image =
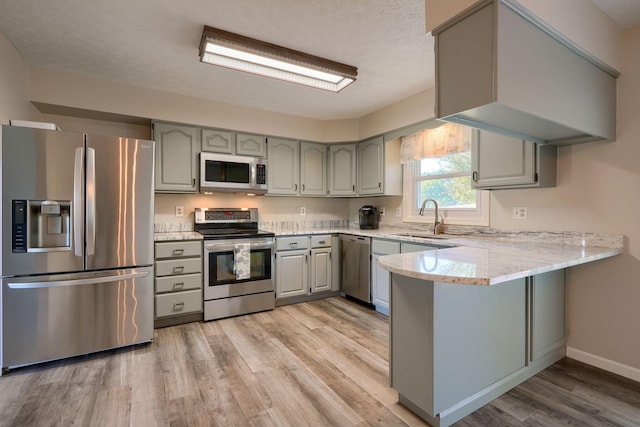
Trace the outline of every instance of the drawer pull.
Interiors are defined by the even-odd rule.
[[[174,288],[181,288],[185,286],[184,282],[177,282],[179,283],[174,283]]]
[[[177,266],[173,268],[173,272],[176,273],[183,272],[184,270],[184,266]]]
[[[173,252],[174,255],[182,255],[184,253],[184,249],[180,249],[182,248],[178,249],[174,249]]]
[[[318,244],[326,244],[326,241],[324,240],[320,241],[319,240]]]
[[[182,310],[184,307],[185,303],[183,302],[177,302],[179,303],[174,303],[173,307],[175,311],[176,310]]]
[[[298,244],[298,242],[290,242],[290,246],[297,246]]]

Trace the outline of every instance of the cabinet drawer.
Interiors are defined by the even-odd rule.
[[[202,241],[181,241],[179,242],[159,242],[155,243],[155,255],[156,259],[162,258],[185,257],[201,256],[202,250]]]
[[[183,274],[198,273],[202,271],[202,258],[183,258],[172,260],[174,259],[156,261],[156,276],[163,276]]]
[[[385,254],[396,254],[400,253],[400,242],[395,242],[376,239],[372,239],[372,253]]]
[[[311,236],[310,240],[311,242],[311,248],[327,247],[331,246],[332,241],[331,236],[332,235],[319,235],[315,236]]]
[[[193,291],[178,292],[169,294],[159,295],[156,296],[156,317],[161,317],[184,314],[202,311],[203,302],[202,291],[200,290],[191,290]]]
[[[309,245],[309,238],[306,236],[298,236],[294,237],[282,237],[276,238],[276,251],[286,250],[303,249],[308,249]]]
[[[156,293],[160,293],[173,292],[197,289],[202,289],[202,276],[199,272],[198,274],[193,274],[170,276],[162,277],[156,279]]]

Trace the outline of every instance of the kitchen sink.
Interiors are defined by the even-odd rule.
[[[447,235],[436,235],[429,233],[422,233],[409,232],[405,233],[389,233],[393,236],[403,237],[416,238],[433,239],[444,240],[456,237],[460,237],[461,236]]]

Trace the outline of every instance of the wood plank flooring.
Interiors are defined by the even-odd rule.
[[[388,323],[385,317],[355,303],[337,297],[306,303],[279,307],[272,311],[211,322],[186,324],[157,330],[154,343],[15,370],[0,378],[0,426],[369,426],[424,426],[428,425],[397,402],[397,393],[388,387]],[[455,424],[461,426],[543,426],[566,425],[593,426],[640,426],[640,384],[569,359],[565,359]]]

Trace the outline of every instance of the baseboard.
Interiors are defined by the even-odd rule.
[[[570,347],[566,347],[566,356],[573,359],[613,373],[630,379],[636,381],[640,382],[640,369],[626,365],[589,353]]]

